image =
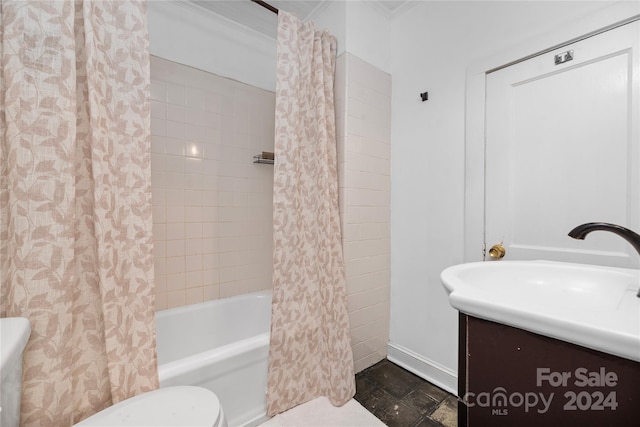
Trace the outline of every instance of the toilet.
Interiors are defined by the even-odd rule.
[[[118,403],[76,424],[77,427],[98,426],[179,426],[186,427],[190,426],[209,427],[228,427],[222,408],[216,395],[210,390],[195,386],[174,386],[159,389],[141,394]]]

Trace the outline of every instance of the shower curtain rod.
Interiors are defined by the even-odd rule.
[[[276,16],[279,12],[279,10],[275,7],[269,4],[264,1],[260,0],[250,0],[253,2],[276,14]]]

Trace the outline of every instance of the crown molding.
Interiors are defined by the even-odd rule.
[[[302,19],[306,21],[309,20],[313,20],[323,13],[329,6],[330,4],[333,0],[322,0],[322,1],[318,3],[318,5],[314,7],[314,8],[307,16]]]
[[[391,13],[391,17],[394,18],[403,14],[418,4],[421,1],[413,0],[408,0],[410,1],[406,1],[392,12]]]
[[[400,2],[402,4],[393,10],[390,10],[383,2],[376,0],[368,0],[362,2],[376,10],[384,16],[390,21],[397,16],[405,12],[415,6],[419,2],[414,0]]]

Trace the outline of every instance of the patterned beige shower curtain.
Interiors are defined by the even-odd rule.
[[[69,426],[113,403],[158,387],[155,341],[150,169],[149,64],[146,3],[136,1],[60,1],[2,0],[0,4],[0,54],[2,65],[0,80],[0,185],[0,257],[1,295],[0,316],[22,316],[30,319],[32,331],[24,357],[21,426]]]
[[[345,404],[355,393],[354,371],[346,297],[346,288],[341,240],[338,198],[337,165],[333,84],[336,54],[336,39],[326,31],[318,31],[313,23],[303,23],[293,15],[279,11],[278,35],[274,191],[274,262],[272,318],[267,399],[270,416],[320,396],[326,396],[335,406]]]

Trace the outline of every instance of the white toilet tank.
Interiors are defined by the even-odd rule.
[[[22,381],[22,368],[23,352],[28,340],[31,330],[29,320],[25,318],[12,317],[14,318],[0,318],[0,426],[5,427],[18,427],[20,418],[20,408]]]
[[[217,397],[212,391],[201,387],[191,386],[168,387],[141,394],[118,403],[76,424],[77,427],[100,426],[177,426],[188,427],[192,426],[207,427],[227,427],[227,422]]]

